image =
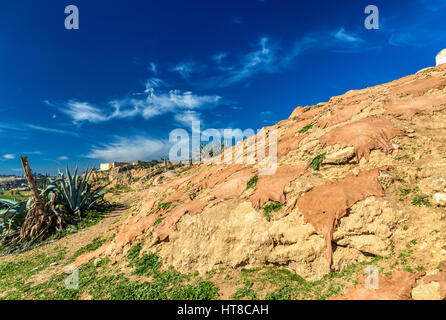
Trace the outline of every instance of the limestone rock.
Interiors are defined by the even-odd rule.
[[[317,280],[329,271],[329,265],[324,256],[325,248],[324,238],[316,232],[312,226],[301,221],[295,215],[291,215],[284,219],[268,222],[262,214],[254,210],[250,202],[239,202],[239,200],[229,200],[210,208],[205,209],[202,214],[193,216],[185,215],[177,225],[177,230],[170,233],[170,241],[162,244],[161,254],[167,259],[167,263],[174,266],[178,270],[182,272],[198,272],[203,273],[219,267],[238,268],[236,267],[253,268],[271,264],[280,265],[291,269],[308,280]]]
[[[413,289],[411,294],[413,299],[416,300],[441,300],[440,290],[440,286],[439,282],[435,281],[434,281],[427,284],[421,284],[414,288]]]
[[[352,147],[348,147],[333,153],[327,155],[323,162],[325,164],[340,164],[347,163],[355,154],[355,149]]]
[[[419,184],[420,192],[424,194],[431,194],[437,192],[442,192],[446,187],[446,177],[440,176],[432,176],[421,180]]]
[[[342,247],[338,246],[334,251],[333,256],[333,268],[336,272],[344,269],[355,263],[359,263],[367,260],[367,257],[358,250],[353,248],[347,247]]]
[[[369,197],[366,200],[359,202],[352,207],[349,215],[341,219],[338,227],[333,235],[333,241],[342,246],[347,246],[366,253],[382,256],[387,256],[390,252],[391,241],[390,240],[393,231],[402,217],[402,213],[390,207],[384,199],[375,197]]]
[[[439,206],[446,206],[446,193],[437,193],[433,195],[435,203]]]

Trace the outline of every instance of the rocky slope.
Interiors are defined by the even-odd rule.
[[[446,260],[446,65],[440,65],[383,85],[348,92],[316,106],[296,108],[289,118],[262,130],[268,139],[272,129],[278,129],[278,170],[272,175],[258,175],[258,168],[268,161],[266,157],[256,165],[240,164],[200,164],[147,178],[137,213],[120,222],[115,238],[96,250],[78,257],[75,264],[81,265],[96,257],[108,257],[118,264],[135,243],[140,242],[146,252],[157,252],[179,271],[204,273],[219,267],[236,268],[252,268],[269,265],[286,267],[308,280],[316,280],[333,270],[341,270],[352,264],[378,257],[387,257],[382,264],[395,271],[380,275],[382,285],[379,290],[365,290],[361,282],[337,298],[403,299],[446,298],[446,274],[440,263]],[[393,263],[395,255],[406,263]]]

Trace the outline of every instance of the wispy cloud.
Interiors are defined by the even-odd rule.
[[[254,49],[244,55],[237,61],[230,65],[221,66],[221,61],[229,55],[225,53],[213,56],[213,60],[217,62],[217,67],[222,73],[208,80],[208,86],[212,86],[225,87],[236,84],[262,73],[276,73],[285,70],[297,57],[306,52],[312,50],[329,50],[334,52],[353,53],[369,50],[374,50],[379,48],[377,46],[369,45],[364,45],[365,41],[359,36],[341,27],[335,31],[323,33],[321,32],[308,34],[301,38],[296,40],[292,46],[285,47],[273,42],[270,37],[263,37],[254,45]]]
[[[275,50],[271,44],[268,37],[262,37],[257,44],[256,49],[243,56],[238,66],[232,70],[230,70],[220,84],[222,86],[227,86],[241,81],[261,72],[266,72],[268,73],[276,71],[277,67],[276,62],[277,62],[277,58]]]
[[[4,159],[9,160],[15,159],[15,155],[11,154],[4,154],[3,157]]]
[[[109,161],[133,161],[151,159],[155,158],[157,156],[161,156],[161,153],[164,149],[165,144],[161,140],[153,139],[142,136],[135,136],[133,137],[116,137],[114,142],[92,147],[91,151],[85,156],[88,158]]]
[[[229,54],[225,52],[221,52],[221,53],[216,54],[211,57],[217,64],[221,64],[224,58],[225,59],[228,55]]]
[[[187,127],[190,127],[192,123],[192,121],[199,121],[201,120],[200,113],[197,112],[192,110],[188,110],[188,111],[181,112],[174,115],[174,119],[180,124]]]
[[[198,68],[195,62],[181,62],[171,69],[172,72],[177,72],[182,77],[185,79],[188,79],[192,73],[196,72],[198,69]]]
[[[86,102],[80,102],[73,100],[69,100],[63,108],[59,108],[59,110],[69,116],[76,123],[87,121],[94,123],[102,122],[108,120],[108,116],[104,114],[104,113],[101,109],[97,108]]]
[[[48,128],[46,127],[29,124],[26,126],[31,129],[43,132],[55,134],[64,135],[78,136],[79,135],[78,133],[74,131],[70,131],[52,128]]]
[[[364,40],[353,34],[352,33],[350,34],[346,32],[344,27],[341,27],[334,35],[334,37],[338,40],[346,42],[355,43],[360,42],[364,42]]]
[[[148,70],[154,74],[155,75],[157,75],[158,71],[157,70],[157,65],[153,62],[149,62],[148,65]]]
[[[135,93],[131,96],[118,100],[111,101],[103,108],[95,107],[88,103],[84,102],[79,102],[72,100],[58,107],[59,111],[71,117],[75,124],[86,122],[96,123],[108,121],[114,119],[128,119],[137,116],[142,116],[146,121],[161,115],[171,113],[175,115],[182,112],[191,115],[188,111],[194,110],[195,116],[199,117],[198,110],[204,108],[213,107],[220,103],[222,98],[217,95],[203,95],[195,94],[190,91],[185,91],[163,88],[167,85],[160,79],[156,78],[152,78],[147,80],[144,92]],[[181,123],[185,123],[181,120],[177,120]],[[38,127],[34,126],[35,130]],[[183,119],[183,117],[178,118]]]
[[[59,156],[57,159],[61,161],[65,161],[69,159],[67,156]]]

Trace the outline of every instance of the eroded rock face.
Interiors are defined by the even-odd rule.
[[[358,162],[364,156],[368,161],[371,150],[380,149],[387,153],[391,153],[393,149],[390,140],[395,137],[403,134],[402,131],[394,127],[391,121],[383,118],[373,117],[369,117],[341,127],[336,128],[322,136],[319,140],[322,143],[326,145],[331,145],[338,144],[344,147],[354,147]]]
[[[327,128],[332,126],[349,120],[355,115],[359,113],[369,105],[371,101],[363,101],[359,103],[354,105],[349,105],[341,107],[335,108],[332,112],[331,116],[329,118],[321,120],[317,125],[322,128]]]
[[[394,116],[399,118],[408,120],[412,119],[414,115],[419,114],[423,114],[432,115],[435,110],[438,110],[439,106],[446,104],[446,94],[441,95],[422,96],[402,102],[397,100],[391,100],[385,103],[387,111],[386,113]]]
[[[355,263],[359,263],[362,262],[367,261],[367,257],[363,253],[358,250],[351,247],[345,247],[337,246],[333,254],[333,268],[336,272],[344,269]]]
[[[332,247],[333,231],[338,221],[347,214],[347,210],[357,202],[371,196],[382,196],[384,195],[381,187],[378,182],[379,169],[361,172],[357,176],[350,175],[343,179],[328,182],[325,184],[314,188],[297,200],[297,205],[299,209],[303,214],[306,222],[310,223],[320,232],[324,235],[327,245],[326,257],[331,266],[332,258]]]
[[[370,197],[365,200],[357,203],[351,208],[349,215],[341,219],[339,225],[333,234],[333,241],[342,246],[355,249],[363,253],[381,256],[389,256],[391,247],[391,238],[393,231],[404,216],[403,212],[392,208],[388,202],[382,198]]]
[[[391,92],[392,94],[405,96],[406,95],[411,95],[416,97],[424,95],[428,91],[433,89],[437,89],[442,90],[446,85],[446,79],[434,77],[432,77],[425,79],[419,79],[408,83],[403,85],[404,86],[397,87]]]
[[[254,207],[257,209],[261,208],[266,202],[271,201],[285,202],[285,198],[284,189],[292,181],[296,179],[304,173],[307,168],[306,165],[295,166],[289,165],[285,165],[280,167],[279,167],[273,175],[265,175],[259,176],[255,191],[250,197],[250,199]]]
[[[440,286],[439,282],[435,281],[427,284],[421,284],[416,287],[412,290],[412,298],[415,300],[442,300],[441,297],[440,290]]]
[[[311,225],[304,223],[295,216],[291,216],[277,221],[268,222],[261,213],[255,211],[249,202],[240,202],[236,200],[230,200],[207,209],[200,215],[190,216],[186,215],[177,225],[177,231],[171,232],[169,242],[163,244],[162,253],[171,265],[183,272],[191,272],[198,271],[203,273],[222,266],[234,268],[238,267],[251,268],[272,264],[286,266],[309,280],[316,280],[329,271],[328,263],[324,256],[325,248],[325,241],[322,236],[317,233]]]

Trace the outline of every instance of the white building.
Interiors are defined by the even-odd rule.
[[[112,163],[102,163],[101,162],[99,171],[105,171],[109,170],[113,168],[120,167],[127,164],[128,163],[120,162],[116,162],[116,161]]]
[[[444,50],[440,51],[436,57],[436,64],[438,67],[438,65],[446,63],[446,49],[442,49]]]
[[[106,171],[111,169],[112,167],[113,169],[113,163],[101,163],[100,166],[100,171]]]

